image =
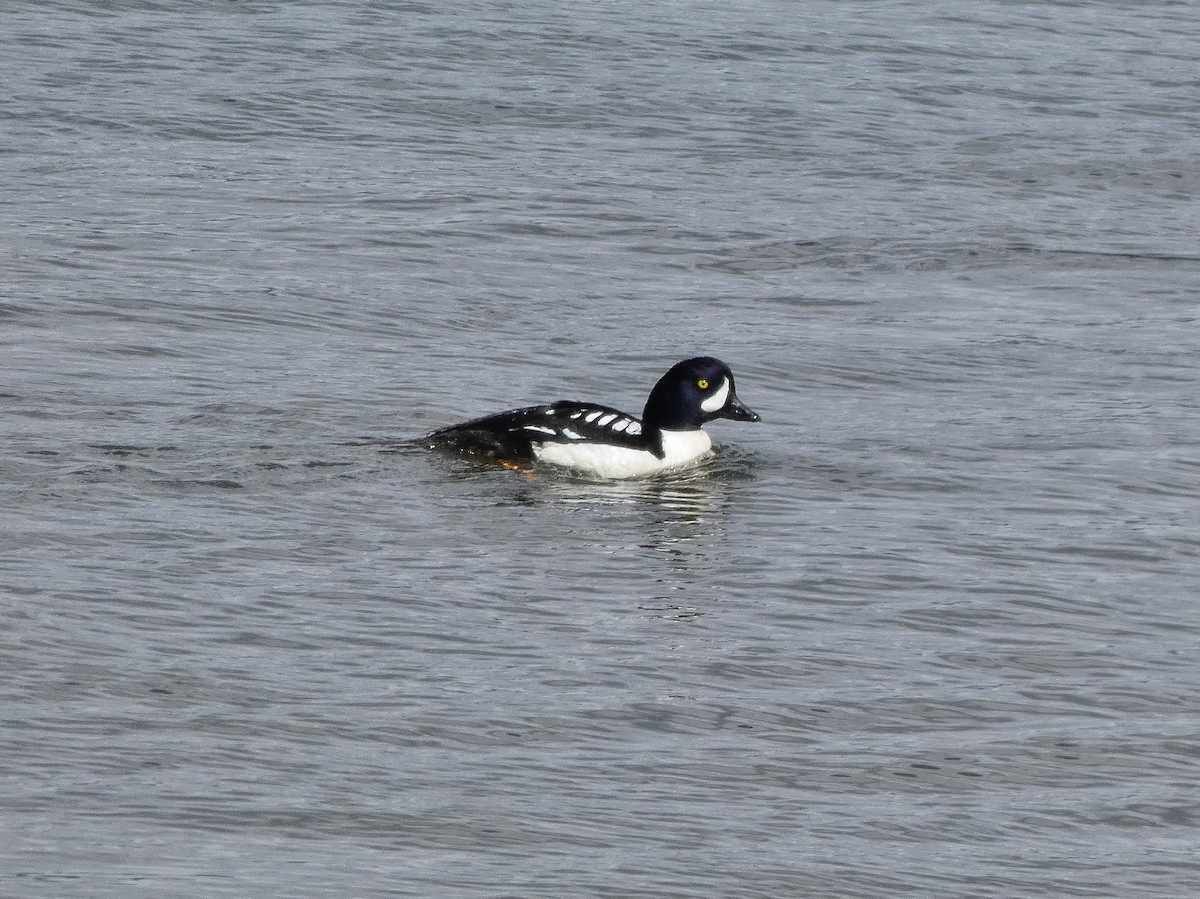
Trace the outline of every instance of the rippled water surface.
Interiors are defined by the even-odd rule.
[[[1200,12],[1178,3],[994,3],[629,4],[45,3],[7,11],[1,37],[0,492],[0,893],[13,896],[830,897],[1184,896],[1200,893],[1200,626],[1200,450],[1200,133],[1194,113]],[[727,360],[762,424],[714,423],[718,454],[693,472],[613,484],[542,471],[536,479],[430,455],[399,442],[469,415],[558,398],[592,399],[634,412],[669,364],[702,351]]]

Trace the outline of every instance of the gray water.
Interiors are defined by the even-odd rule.
[[[1200,250],[1200,11],[1182,3],[318,3],[13,3],[0,30],[0,394],[3,422],[0,468],[0,893],[6,896],[812,897],[1185,896],[1200,894],[1200,513]],[[590,399],[635,412],[667,366],[697,352],[725,358],[761,424],[714,423],[718,455],[685,475],[625,484],[494,471],[395,444],[466,416],[560,398]]]

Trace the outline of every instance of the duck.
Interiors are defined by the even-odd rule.
[[[640,418],[600,404],[567,400],[504,411],[441,428],[426,435],[428,447],[494,463],[532,475],[532,466],[539,463],[604,479],[622,479],[648,476],[691,466],[712,452],[712,441],[702,427],[715,418],[757,423],[761,418],[738,399],[733,373],[725,363],[711,356],[700,356],[677,362],[660,378],[650,392]]]

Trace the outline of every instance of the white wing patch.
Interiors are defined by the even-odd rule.
[[[597,426],[607,426],[611,422],[618,417],[618,413],[610,413],[605,415],[596,422]]]
[[[557,433],[553,428],[537,425],[525,425],[522,429],[526,431],[531,431],[553,436]]]
[[[571,440],[579,440],[583,439],[582,435],[568,428],[565,427],[561,429],[561,434]]]
[[[594,422],[602,413],[602,411],[598,410],[589,413],[585,416],[584,421],[590,423]]]

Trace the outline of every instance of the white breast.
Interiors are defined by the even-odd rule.
[[[711,439],[702,429],[689,431],[663,431],[664,459],[659,459],[652,452],[598,443],[567,444],[555,443],[534,446],[534,454],[540,460],[610,478],[626,478],[643,476],[679,467],[695,461],[711,450]]]

